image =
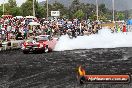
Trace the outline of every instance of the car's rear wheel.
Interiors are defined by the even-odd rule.
[[[47,45],[44,50],[45,53],[48,53],[49,51],[49,49]]]

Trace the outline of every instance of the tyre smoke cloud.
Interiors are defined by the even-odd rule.
[[[68,50],[81,49],[85,49],[100,48],[110,48],[125,47],[132,47],[132,32],[122,33],[123,32],[119,33],[111,33],[111,30],[106,28],[102,29],[101,29],[98,34],[93,34],[88,36],[84,35],[86,36],[79,36],[76,38],[70,39],[68,36],[68,35],[61,36],[54,50],[55,51],[63,51]]]

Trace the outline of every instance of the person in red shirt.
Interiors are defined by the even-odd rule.
[[[123,32],[127,32],[126,27],[124,24],[123,28]]]

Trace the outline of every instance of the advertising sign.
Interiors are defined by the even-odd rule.
[[[59,16],[60,16],[60,11],[51,11],[51,16],[56,16],[54,17]]]

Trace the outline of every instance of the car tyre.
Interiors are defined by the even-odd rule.
[[[48,53],[49,51],[49,49],[47,45],[44,50],[45,53]]]

